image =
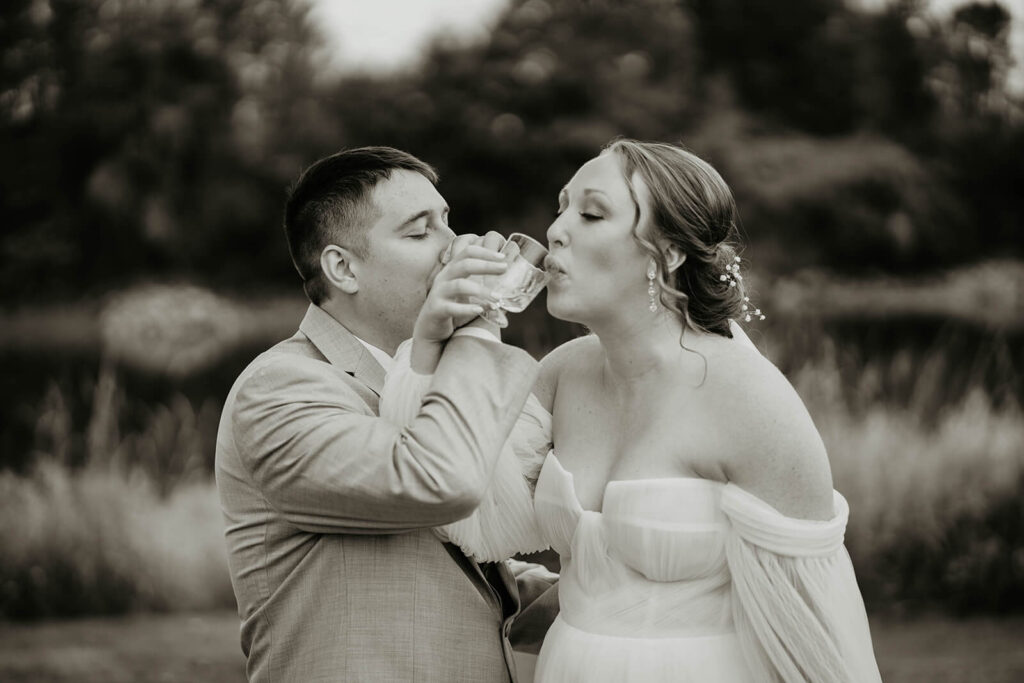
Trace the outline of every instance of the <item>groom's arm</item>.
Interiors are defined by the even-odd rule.
[[[235,401],[234,434],[241,459],[270,505],[297,527],[313,532],[394,533],[449,523],[470,514],[484,495],[498,456],[529,393],[537,371],[537,364],[524,350],[494,342],[460,336],[448,342],[417,416],[403,429],[366,412],[355,391],[316,360],[292,356],[272,358],[241,384]]]

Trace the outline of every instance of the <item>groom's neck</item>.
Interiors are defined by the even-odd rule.
[[[359,339],[376,347],[393,356],[399,344],[407,338],[388,329],[381,329],[380,322],[380,316],[369,316],[356,310],[346,302],[333,298],[321,303],[320,307]]]

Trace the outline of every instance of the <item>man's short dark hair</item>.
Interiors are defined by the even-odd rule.
[[[390,177],[394,170],[407,170],[420,173],[436,185],[438,178],[436,171],[429,165],[410,154],[394,148],[378,146],[344,150],[319,160],[304,170],[290,191],[285,208],[284,229],[293,263],[303,281],[303,287],[310,302],[319,305],[329,297],[330,289],[320,266],[320,255],[328,244],[343,246],[357,255],[364,256],[367,243],[365,229],[374,218],[375,207],[369,194],[377,183]]]

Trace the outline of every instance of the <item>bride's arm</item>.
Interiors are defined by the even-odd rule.
[[[784,375],[764,357],[751,354],[736,354],[729,369],[730,381],[708,382],[706,400],[709,407],[723,418],[722,427],[733,421],[743,428],[727,430],[721,440],[722,466],[728,480],[759,498],[789,517],[823,521],[832,517],[832,477],[825,446],[802,400]]]
[[[722,445],[723,469],[729,481],[722,495],[722,507],[732,526],[725,548],[733,585],[733,617],[747,662],[765,681],[811,680],[829,683],[880,682],[863,603],[843,541],[849,510],[843,498],[833,491],[826,450],[803,403],[785,377],[763,357],[738,353],[728,382],[708,382],[708,407],[743,428],[728,430]]]

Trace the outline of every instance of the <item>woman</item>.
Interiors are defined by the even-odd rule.
[[[750,314],[734,247],[737,218],[732,194],[716,170],[693,154],[671,145],[618,140],[582,167],[560,193],[558,216],[548,230],[548,310],[553,316],[585,325],[594,333],[563,345],[545,357],[534,403],[511,440],[521,457],[551,440],[534,492],[535,519],[541,538],[561,555],[560,614],[545,639],[537,666],[537,681],[851,681],[879,681],[863,604],[843,541],[848,512],[845,500],[833,488],[825,448],[802,402],[784,376],[751,346],[730,320]],[[480,521],[494,544],[503,532]],[[507,488],[499,472],[494,490]]]

